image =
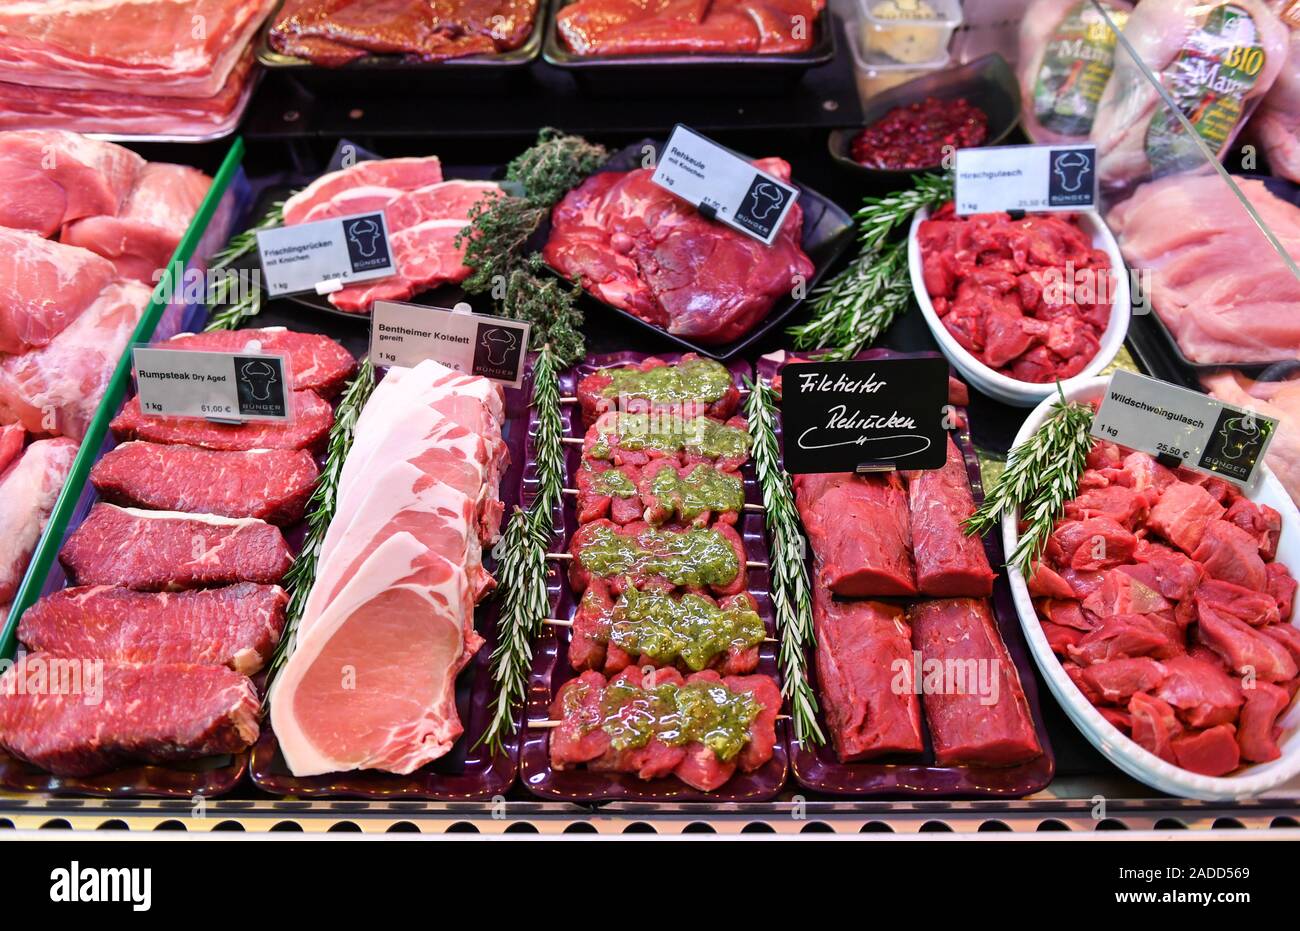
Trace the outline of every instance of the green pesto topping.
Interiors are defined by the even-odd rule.
[[[745,649],[761,643],[766,634],[763,622],[755,611],[743,601],[725,608],[718,607],[705,598],[687,593],[676,599],[664,591],[627,588],[614,608],[609,636],[609,641],[634,656],[644,656],[661,665],[673,664],[679,659],[691,670],[699,671],[707,667],[715,657],[733,648]]]
[[[710,403],[723,397],[733,383],[731,374],[721,363],[708,359],[692,359],[643,371],[633,367],[607,369],[604,373],[612,380],[601,392],[606,399],[624,396],[646,399],[653,403],[660,404],[694,401]]]
[[[636,485],[620,469],[611,468],[601,472],[593,472],[591,476],[591,487],[597,494],[625,498],[634,497],[637,493]],[[589,468],[585,463],[583,468]]]
[[[611,452],[607,437],[612,433],[617,434],[619,445],[628,450],[654,450],[670,455],[682,451],[712,458],[746,456],[752,443],[748,431],[706,417],[684,418],[669,414],[619,412],[613,417],[602,421],[599,428],[600,438],[591,446],[590,455],[600,459],[608,458]]]
[[[690,521],[705,512],[739,512],[745,503],[742,482],[738,476],[722,472],[707,464],[698,464],[683,476],[674,468],[662,468],[651,480],[650,491],[683,521]]]
[[[739,562],[732,544],[718,530],[698,528],[678,532],[646,530],[635,536],[617,533],[612,527],[601,526],[596,528],[587,544],[582,547],[579,557],[584,567],[594,575],[605,578],[630,574],[661,577],[674,585],[696,587],[728,584],[735,579],[740,570]]]
[[[720,682],[692,682],[679,686],[668,684],[643,688],[615,681],[608,686],[602,699],[603,729],[610,735],[612,748],[619,751],[644,747],[654,736],[671,747],[698,742],[712,749],[719,760],[726,761],[736,756],[750,739],[749,729],[762,709],[750,694],[733,692]]]

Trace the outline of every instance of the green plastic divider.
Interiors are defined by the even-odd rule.
[[[122,402],[131,375],[133,346],[150,341],[168,304],[167,296],[173,292],[172,281],[183,285],[184,271],[242,162],[244,147],[242,137],[237,137],[223,161],[204,200],[177,247],[117,366],[79,448],[68,477],[58,497],[14,600],[0,637],[0,658],[11,659],[16,649],[18,620],[39,596],[107,432],[109,424]]]

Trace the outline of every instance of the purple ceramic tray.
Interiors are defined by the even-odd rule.
[[[449,754],[406,776],[371,770],[295,778],[288,770],[268,721],[252,753],[250,773],[255,786],[271,794],[313,798],[334,798],[382,800],[483,801],[505,793],[513,785],[517,772],[518,734],[508,739],[505,751],[494,754],[479,742],[492,719],[492,704],[496,691],[490,676],[490,661],[496,642],[498,600],[490,598],[477,607],[474,627],[486,641],[456,682],[456,705],[466,729]],[[524,437],[531,386],[530,376],[520,389],[506,388],[506,422],[502,432],[510,453],[510,465],[501,479],[501,496],[508,516],[518,501],[524,468]],[[484,565],[493,572],[495,560],[485,551]]]
[[[715,792],[701,792],[672,777],[647,782],[630,775],[591,771],[584,768],[558,771],[549,764],[549,730],[525,728],[520,764],[523,783],[532,793],[545,799],[585,803],[616,801],[651,802],[703,801],[708,802],[756,802],[774,799],[786,782],[789,770],[787,720],[777,720],[777,741],[771,761],[753,773],[738,773]],[[576,674],[567,659],[568,628],[547,626],[534,645],[535,655],[525,716],[529,720],[547,720],[554,693]],[[573,397],[580,379],[600,368],[647,359],[647,353],[627,352],[590,357],[560,377],[560,394]],[[766,563],[769,555],[760,512],[746,512],[737,524],[749,560]],[[775,636],[768,570],[749,569],[749,587],[770,635]],[[577,602],[563,570],[554,570],[549,585],[556,618],[573,618]],[[566,495],[557,514],[555,546],[566,545],[577,526],[575,501]],[[773,643],[761,646],[758,671],[781,681]],[[579,405],[570,404],[563,409],[566,436],[584,436]],[[531,448],[524,472],[521,500],[532,501],[538,480]],[[742,469],[747,502],[761,503],[751,462]],[[566,453],[568,488],[581,461],[581,447],[573,444]],[[740,360],[727,364],[738,386],[750,373],[750,365]],[[674,362],[681,354],[657,353],[658,358]]]
[[[1054,773],[1054,759],[1040,705],[1033,667],[1014,608],[1005,571],[998,571],[992,601],[993,614],[1028,701],[1043,755],[1027,763],[1005,768],[935,765],[925,713],[925,751],[913,757],[897,757],[894,761],[841,763],[829,741],[820,747],[801,747],[791,739],[791,761],[797,783],[807,789],[828,794],[862,796],[902,796],[941,798],[1022,797],[1047,787]],[[984,500],[978,461],[966,426],[952,434],[965,459],[976,505]],[[1004,560],[998,531],[996,527],[982,538],[990,564],[1001,570]],[[855,358],[863,360],[924,356],[938,357],[937,353],[907,354],[881,349],[864,351]],[[758,363],[758,375],[768,381],[779,371],[781,363],[765,356]],[[816,669],[811,645],[807,654],[810,683],[817,689]],[[830,735],[823,713],[818,716],[823,733]],[[787,358],[807,358],[807,354],[788,354]]]

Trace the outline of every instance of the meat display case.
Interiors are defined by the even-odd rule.
[[[209,799],[94,798],[11,791],[0,792],[0,828],[34,832],[43,829],[217,832],[271,831],[452,834],[578,833],[981,834],[1068,832],[1082,837],[1179,836],[1235,830],[1242,836],[1300,839],[1300,786],[1293,784],[1263,797],[1233,804],[1200,802],[1160,796],[1106,764],[1076,731],[1040,681],[1044,717],[1056,757],[1056,776],[1046,789],[1020,800],[843,800],[804,793],[790,780],[776,800],[762,803],[612,802],[597,806],[537,801],[516,784],[500,801],[440,802],[274,798],[258,791],[246,780],[226,797]],[[789,158],[800,178],[851,208],[860,193],[858,179],[842,170],[825,154],[825,130],[858,124],[861,115],[847,58],[841,53],[831,65],[811,71],[804,82],[778,100],[650,99],[636,105],[579,96],[566,76],[539,71],[530,90],[493,104],[491,115],[474,96],[442,102],[439,121],[413,127],[408,102],[360,91],[316,97],[272,74],[260,86],[244,125],[248,146],[244,167],[255,179],[279,182],[318,171],[338,138],[347,136],[388,155],[437,152],[458,163],[496,166],[522,147],[540,124],[556,123],[615,145],[689,122],[736,149]],[[995,474],[1025,413],[973,393],[969,410],[972,439],[988,475]],[[1129,331],[1128,349],[1117,364],[1190,385],[1199,383],[1179,368],[1165,335],[1139,313]],[[592,314],[587,329],[589,353],[673,351],[670,343],[649,333],[638,333],[631,348],[626,325]],[[876,345],[905,352],[932,351],[938,345],[915,309],[895,323]],[[980,53],[980,22],[968,20],[953,48],[970,48],[966,61]],[[301,322],[308,310],[275,301],[263,312],[268,323],[285,317]],[[175,161],[217,160],[213,152],[157,146]],[[789,345],[778,330],[756,346],[753,355]],[[1259,251],[1263,261],[1280,260],[1271,244]],[[1014,8],[989,28],[1015,21]],[[364,345],[365,328],[358,324],[353,342]],[[1238,192],[1228,187],[1230,200],[1246,210]]]

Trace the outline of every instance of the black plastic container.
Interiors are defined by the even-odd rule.
[[[828,150],[835,162],[873,187],[893,189],[903,186],[917,173],[938,169],[938,165],[915,169],[890,170],[869,168],[858,163],[850,156],[852,143],[864,126],[870,126],[891,110],[933,97],[943,100],[963,98],[984,112],[988,118],[988,134],[982,146],[995,146],[1004,142],[1019,122],[1021,103],[1019,84],[1009,64],[1000,54],[992,53],[959,67],[936,71],[882,92],[865,103],[862,126],[833,130],[828,138]]]
[[[605,57],[576,55],[566,48],[558,33],[555,14],[568,3],[557,0],[548,14],[542,56],[547,63],[572,75],[581,90],[592,95],[630,97],[659,97],[675,93],[713,96],[737,94],[747,96],[780,93],[799,81],[809,69],[830,63],[835,58],[840,21],[827,9],[823,9],[815,22],[812,47],[806,52],[790,54],[682,54]]]
[[[321,90],[364,90],[385,89],[396,92],[415,90],[469,93],[505,92],[526,76],[529,67],[539,56],[544,30],[549,19],[548,8],[549,0],[538,0],[537,12],[527,39],[518,49],[498,54],[469,56],[433,62],[410,62],[397,55],[368,55],[340,67],[322,67],[308,60],[278,53],[269,44],[269,34],[278,16],[279,9],[270,17],[259,35],[257,53],[258,63],[270,72],[288,76],[309,92]]]

